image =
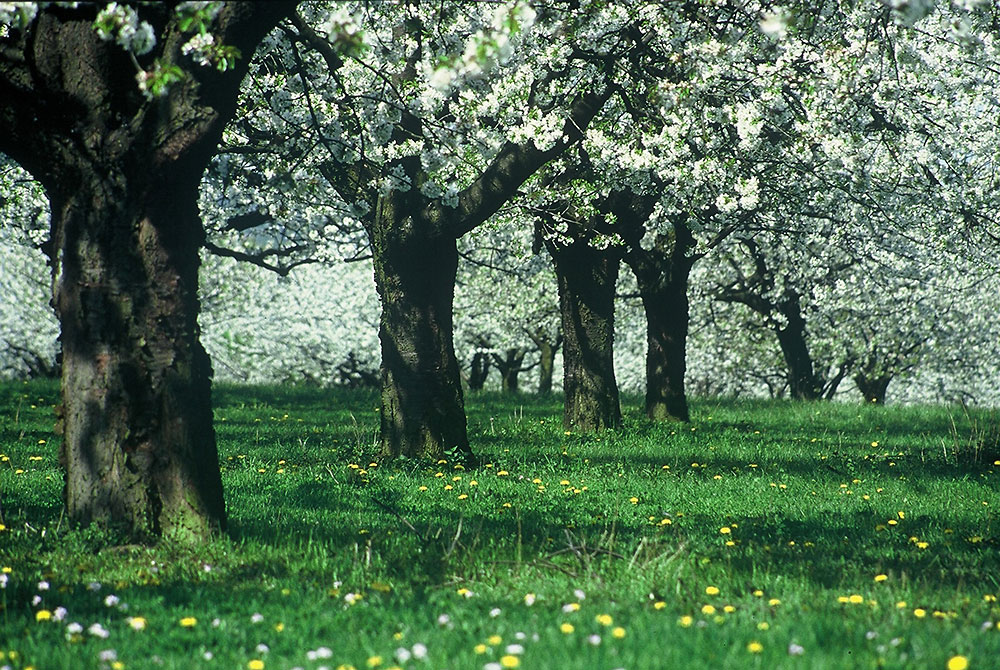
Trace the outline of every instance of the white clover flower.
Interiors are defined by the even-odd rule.
[[[93,623],[87,630],[89,634],[95,637],[102,639],[106,639],[110,636],[110,632],[106,629],[99,623]]]
[[[411,651],[414,658],[419,659],[423,659],[427,657],[428,651],[427,646],[421,643],[416,643],[411,647]]]

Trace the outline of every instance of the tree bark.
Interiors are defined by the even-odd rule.
[[[468,380],[468,385],[470,392],[478,392],[483,390],[490,368],[489,355],[481,351],[476,351],[473,355],[470,365],[470,370]]]
[[[685,389],[686,347],[689,325],[689,302],[687,292],[691,269],[699,256],[690,256],[689,251],[695,246],[695,241],[684,219],[673,220],[671,235],[658,235],[649,251],[639,244],[653,203],[647,199],[626,198],[627,207],[618,207],[618,220],[628,231],[624,236],[630,243],[625,259],[635,275],[647,322],[647,345],[645,411],[648,418],[655,421],[688,421],[690,417]]]
[[[618,388],[614,372],[613,355],[615,290],[620,264],[618,253],[594,248],[586,240],[577,240],[568,245],[546,242],[554,262],[557,278],[563,336],[564,386],[564,427],[583,433],[621,426],[621,414]]]
[[[381,300],[380,337],[382,351],[381,452],[384,459],[402,456],[437,460],[452,451],[465,455],[470,454],[460,372],[453,344],[453,298],[458,262],[457,239],[449,235],[428,235],[428,223],[419,219],[408,201],[411,193],[396,192],[384,196],[375,224],[368,229],[373,251],[376,286]]]
[[[813,363],[806,339],[806,323],[802,315],[798,295],[787,293],[775,307],[784,318],[786,323],[774,329],[787,367],[790,394],[793,399],[806,400],[820,399],[822,387],[816,377]]]
[[[519,374],[524,371],[523,362],[527,352],[520,348],[510,348],[505,351],[503,356],[496,354],[493,355],[494,363],[501,375],[501,389],[504,394],[517,394],[519,391]]]
[[[640,293],[647,321],[647,344],[645,409],[647,417],[655,421],[688,421],[690,418],[684,383],[686,368],[686,346],[689,323],[689,305],[687,295],[687,282],[667,282],[658,287],[650,287],[645,291],[640,284]]]
[[[862,373],[857,373],[853,379],[858,389],[863,395],[865,402],[875,404],[884,404],[886,399],[887,389],[893,377],[888,374],[884,374],[872,377]]]
[[[539,363],[538,394],[543,395],[548,395],[552,393],[553,376],[555,361],[555,357],[562,343],[562,339],[561,335],[556,337],[555,341],[550,341],[541,334],[532,335],[532,339],[539,351]]]
[[[120,529],[126,541],[150,542],[165,536],[189,543],[201,541],[225,526],[226,518],[212,417],[209,359],[199,342],[197,280],[202,232],[197,203],[198,185],[229,118],[235,113],[237,92],[256,44],[293,6],[289,3],[247,3],[226,5],[216,19],[216,37],[245,54],[232,70],[193,72],[161,99],[145,100],[137,88],[131,59],[118,45],[100,40],[93,28],[95,6],[43,9],[29,30],[0,53],[0,149],[13,157],[45,186],[51,204],[51,239],[48,247],[53,269],[53,303],[61,323],[63,346],[60,460],[65,469],[65,502],[70,520]],[[171,62],[179,60],[184,36],[173,23],[172,8],[160,5],[143,8],[154,25],[163,26],[155,54]]]

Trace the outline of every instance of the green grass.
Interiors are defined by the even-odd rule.
[[[627,400],[625,428],[593,437],[563,433],[558,399],[469,397],[469,432],[483,465],[469,470],[452,463],[371,465],[376,427],[375,395],[289,388],[217,388],[217,427],[232,536],[196,550],[167,546],[113,548],[106,532],[70,529],[60,514],[61,479],[52,427],[57,390],[52,384],[0,384],[0,501],[5,529],[0,532],[0,567],[10,570],[0,596],[0,667],[69,668],[421,668],[479,669],[502,662],[524,668],[946,668],[953,656],[967,656],[970,668],[992,668],[1000,656],[1000,547],[996,415],[954,409],[703,400],[695,403],[691,425],[651,425],[640,419],[637,399]],[[39,611],[67,610],[61,621],[36,621]],[[141,616],[145,630],[130,628]]]

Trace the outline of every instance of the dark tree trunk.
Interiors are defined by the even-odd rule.
[[[184,184],[155,183],[145,191],[122,175],[96,175],[79,165],[82,181],[74,193],[53,198],[53,236],[58,262],[54,301],[62,327],[63,360],[61,421],[63,432],[60,460],[66,471],[66,504],[69,517],[80,522],[105,521],[124,528],[134,539],[147,541],[164,534],[192,541],[224,526],[226,517],[212,419],[209,358],[198,341],[197,275],[202,234],[197,208],[197,179],[186,179]]]
[[[645,409],[647,417],[655,421],[688,421],[690,417],[685,389],[686,347],[689,325],[689,303],[687,293],[690,271],[698,257],[688,255],[695,241],[683,218],[677,217],[671,235],[658,235],[652,248],[646,251],[639,244],[652,205],[647,199],[628,198],[626,208],[619,208],[619,223],[631,223],[630,246],[625,258],[635,275],[647,322],[647,341]]]
[[[523,363],[524,358],[527,352],[519,348],[510,348],[505,351],[504,357],[494,353],[494,363],[501,375],[501,389],[504,394],[515,394],[519,392],[519,375],[524,370]]]
[[[175,85],[164,98],[147,101],[136,87],[134,63],[116,43],[99,40],[93,27],[95,6],[43,9],[27,33],[8,42],[0,54],[0,147],[44,184],[51,204],[51,240],[48,246],[54,274],[53,302],[62,326],[61,462],[65,469],[65,503],[70,520],[119,528],[130,541],[152,541],[164,535],[190,544],[225,526],[226,519],[212,417],[209,359],[199,342],[197,283],[202,230],[197,201],[199,183],[228,119],[234,115],[238,88],[257,43],[293,6],[288,3],[234,3],[224,6],[213,26],[219,39],[244,53],[234,69],[197,71]],[[184,37],[168,4],[141,7],[139,15],[162,27],[155,54],[170,63],[178,62]]]
[[[453,296],[458,263],[457,238],[445,235],[431,236],[416,231],[427,230],[428,224],[417,219],[407,201],[408,192],[385,196],[376,224],[368,231],[373,250],[376,286],[381,300],[380,338],[382,351],[381,450],[383,458],[404,456],[437,460],[451,450],[468,455],[469,447],[460,372],[453,345]]]
[[[790,394],[793,399],[806,400],[820,399],[822,386],[815,376],[814,367],[806,339],[806,322],[802,316],[800,303],[797,295],[791,294],[785,296],[776,307],[785,319],[785,324],[775,329],[781,351],[787,365]]]
[[[619,394],[614,372],[613,357],[615,288],[621,261],[617,253],[597,249],[578,239],[568,246],[552,243],[546,244],[554,262],[557,277],[563,336],[564,386],[564,427],[585,433],[621,425]]]
[[[667,282],[662,286],[645,290],[639,286],[647,322],[647,344],[645,409],[647,417],[655,421],[688,421],[690,417],[685,391],[684,380],[686,369],[686,345],[689,322],[689,308],[686,281],[682,283]]]
[[[489,354],[477,350],[473,355],[470,365],[470,370],[468,380],[468,387],[471,392],[478,392],[483,390],[490,368]]]
[[[561,335],[553,342],[540,337],[534,340],[539,352],[539,368],[538,393],[542,395],[548,395],[552,393],[553,376],[555,361],[555,357],[562,343]]]
[[[857,387],[864,397],[865,402],[875,404],[884,404],[888,387],[892,379],[892,375],[886,374],[875,376],[869,376],[862,373],[857,373],[853,378]]]

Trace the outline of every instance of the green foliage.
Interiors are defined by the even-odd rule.
[[[233,535],[198,548],[118,546],[102,531],[69,528],[59,510],[58,441],[50,433],[58,390],[53,383],[0,385],[1,568],[10,568],[0,595],[0,664],[54,668],[111,668],[107,649],[126,667],[190,667],[211,653],[213,667],[317,668],[321,666],[480,668],[512,655],[520,667],[599,668],[748,668],[944,667],[953,656],[968,656],[971,668],[985,668],[1000,654],[997,510],[999,503],[994,417],[954,408],[695,401],[691,425],[651,425],[642,420],[638,399],[626,399],[626,428],[596,436],[568,434],[561,428],[559,399],[478,394],[469,399],[469,433],[482,463],[375,462],[376,394],[292,387],[216,389],[217,430]]]

